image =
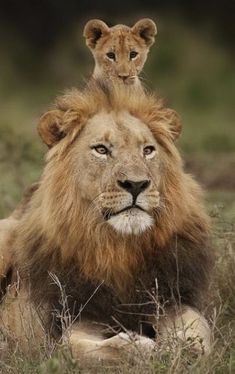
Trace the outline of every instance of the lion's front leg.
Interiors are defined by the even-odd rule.
[[[110,338],[106,339],[97,330],[92,332],[87,328],[87,324],[80,323],[75,327],[71,331],[69,337],[69,342],[73,355],[78,358],[94,358],[100,360],[111,360],[120,358],[121,353],[125,352],[128,353],[133,353],[150,354],[153,350],[155,346],[155,342],[151,339],[131,332],[122,332]]]
[[[32,304],[29,300],[29,296],[27,290],[19,290],[17,282],[9,286],[0,307],[0,332],[9,344],[18,345],[19,349],[25,352],[33,351],[40,345],[45,345],[47,337],[43,326],[40,320],[37,312]]]
[[[187,306],[183,306],[176,311],[171,311],[160,321],[158,329],[161,339],[172,342],[180,342],[184,343],[193,351],[197,353],[208,354],[210,353],[211,345],[211,332],[208,323],[204,317],[197,311]]]

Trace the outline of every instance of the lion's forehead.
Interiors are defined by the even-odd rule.
[[[89,138],[95,142],[100,142],[104,141],[113,144],[117,144],[125,146],[133,144],[139,146],[143,144],[155,143],[156,142],[153,135],[147,125],[139,119],[124,111],[119,113],[111,112],[110,113],[102,112],[96,114],[88,121],[86,126],[84,130],[84,137]]]
[[[132,34],[131,30],[129,29],[118,28],[113,30],[112,31],[105,39],[104,37],[104,39],[101,46],[100,46],[102,50],[106,50],[107,53],[110,50],[112,50],[118,54],[123,55],[130,51],[131,50],[137,48],[139,52],[147,50],[146,49],[146,47],[142,40],[136,36]]]

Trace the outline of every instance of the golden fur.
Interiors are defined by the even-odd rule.
[[[10,217],[5,219],[1,220],[0,229],[0,250],[1,248],[0,257],[0,279],[4,278],[7,274],[9,270],[9,263],[11,263],[11,252],[10,247],[8,250],[10,239],[11,233],[12,233],[16,225],[17,220],[13,217]],[[4,250],[1,249],[4,248]]]
[[[198,200],[201,193],[198,185],[187,175],[183,172],[182,163],[173,141],[179,134],[181,127],[178,117],[174,111],[164,108],[161,100],[157,101],[154,97],[142,95],[138,92],[130,96],[130,92],[121,89],[121,87],[108,98],[105,93],[94,87],[91,91],[83,93],[76,90],[72,91],[57,101],[56,109],[44,115],[41,120],[39,127],[39,132],[45,143],[49,146],[54,146],[48,156],[49,163],[45,171],[45,178],[40,189],[36,195],[44,194],[42,209],[44,230],[46,230],[49,242],[55,239],[59,243],[64,243],[64,249],[61,253],[62,261],[67,262],[76,255],[77,242],[84,241],[84,253],[79,253],[79,261],[81,261],[84,272],[89,278],[91,274],[101,280],[115,277],[115,284],[126,283],[125,276],[130,277],[142,259],[141,252],[142,243],[153,238],[160,247],[167,242],[174,231],[181,230],[185,222],[187,211],[190,215],[192,209],[196,211],[195,220],[203,219],[203,225],[207,225],[206,217]],[[69,184],[71,200],[66,193],[66,201],[61,201],[61,205],[58,204],[58,197],[63,188],[68,188],[68,183],[71,179],[69,165],[71,161],[69,149],[89,119],[102,110],[106,112],[112,111],[117,112],[127,111],[147,125],[158,142],[162,147],[161,160],[166,168],[166,180],[162,187],[164,198],[168,206],[158,223],[154,233],[147,233],[137,239],[136,248],[140,247],[140,251],[136,250],[136,257],[126,249],[136,238],[118,238],[116,234],[107,227],[96,227],[97,223],[94,219],[94,213],[91,209],[92,218],[86,213],[87,207],[77,196],[78,206],[77,204],[78,215],[73,211],[69,212],[74,198],[75,186],[71,183]],[[78,234],[75,230],[77,226],[85,228]],[[32,222],[26,225],[34,230],[35,224]],[[113,256],[113,251],[115,247],[120,256]],[[64,140],[60,140],[60,133],[66,136]],[[38,220],[38,213],[35,209],[35,220]],[[64,187],[59,182],[67,181]],[[62,205],[64,208],[63,215],[60,210]],[[96,174],[100,175],[100,169],[96,170]],[[81,169],[81,174],[85,173],[85,169]],[[57,227],[63,227],[59,233]],[[65,175],[61,181],[61,174]],[[170,184],[173,178],[174,184]],[[54,144],[58,142],[58,147]],[[92,250],[96,246],[96,251]],[[90,227],[92,222],[94,226]]]
[[[142,69],[146,60],[149,49],[154,42],[157,31],[155,23],[149,19],[141,19],[131,28],[124,25],[117,25],[110,28],[101,20],[91,20],[86,23],[84,30],[84,35],[87,45],[91,50],[95,60],[94,77],[106,78],[107,79],[117,80],[126,84],[139,84],[138,76]],[[13,214],[8,220],[0,221],[0,251],[2,258],[0,265],[0,274],[5,277],[11,266],[11,257],[8,242],[8,237],[11,237],[15,226],[15,222],[14,218],[20,219],[26,208],[31,195],[37,187],[37,183],[26,191],[26,198],[23,199]],[[110,60],[106,54],[111,51],[116,55],[115,61]],[[132,61],[129,54],[134,51],[139,53]]]
[[[85,91],[72,90],[57,100],[55,107],[41,118],[38,129],[43,140],[50,148],[39,188],[35,192],[23,217],[15,231],[15,241],[12,245],[16,258],[15,266],[22,280],[21,289],[25,290],[25,284],[31,284],[30,303],[40,310],[44,326],[57,335],[56,328],[51,326],[51,307],[58,304],[57,288],[53,288],[49,274],[55,274],[59,281],[68,286],[68,294],[73,302],[85,304],[94,290],[94,296],[100,288],[101,296],[93,299],[85,309],[82,320],[89,323],[109,321],[113,312],[111,303],[127,305],[147,305],[144,294],[138,293],[135,288],[151,289],[158,278],[160,301],[168,300],[168,305],[187,304],[190,311],[192,307],[200,308],[200,297],[207,285],[207,279],[210,267],[210,252],[208,248],[208,220],[201,202],[201,190],[195,181],[184,172],[180,156],[175,146],[175,140],[179,135],[181,128],[179,118],[173,110],[164,107],[163,102],[134,88],[124,89],[119,86],[109,86],[92,82]],[[89,350],[93,343],[100,348],[115,345],[121,346],[119,334],[109,341],[103,337],[98,345],[97,334],[84,340],[84,332],[77,322],[72,327],[70,341],[75,354]],[[139,194],[137,202],[144,211],[132,207],[123,213],[119,213],[125,205],[129,205],[129,193],[120,188],[120,183],[125,183],[126,179],[136,181],[149,180],[149,187]],[[209,327],[197,312],[193,316],[193,321],[198,318],[197,329],[199,337],[205,340],[205,350],[209,349]],[[98,142],[112,148],[112,155],[105,157],[96,150]],[[119,223],[127,217],[130,222],[130,232],[119,232]],[[155,150],[151,159],[143,156],[144,146],[154,146]],[[135,319],[124,316],[123,324],[135,331]],[[146,216],[151,217],[151,225],[141,225],[138,232],[134,231],[137,220],[145,222]],[[117,226],[109,224],[113,213],[122,218]],[[152,340],[143,341],[138,337],[140,344],[151,346]],[[98,311],[105,306],[106,317]],[[150,312],[143,307],[142,312],[148,316]],[[108,211],[108,219],[103,218]],[[69,310],[74,310],[75,303]]]
[[[91,20],[85,25],[84,32],[84,36],[86,39],[86,43],[93,55],[95,62],[95,66],[93,76],[95,78],[110,79],[123,82],[126,84],[139,84],[138,76],[142,70],[146,60],[150,48],[154,42],[157,31],[155,23],[150,19],[145,18],[138,21],[132,28],[125,25],[116,25],[112,27],[108,27],[102,20]]]
[[[5,279],[8,277],[8,273],[10,273],[13,262],[12,260],[11,245],[12,237],[15,229],[19,221],[24,214],[27,209],[31,197],[34,192],[38,187],[38,183],[33,183],[31,187],[26,190],[23,197],[21,201],[13,212],[8,218],[0,220],[0,301],[2,295],[4,292],[4,288],[3,284],[5,283]]]

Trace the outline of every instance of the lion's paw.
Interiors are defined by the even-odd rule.
[[[151,351],[153,350],[155,346],[155,342],[151,339],[147,337],[136,334],[132,332],[124,333],[125,332],[120,332],[120,333],[110,338],[105,340],[102,345],[104,346],[108,346],[114,348],[124,348],[128,350],[135,348],[140,349],[146,351]]]

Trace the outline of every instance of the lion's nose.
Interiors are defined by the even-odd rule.
[[[146,189],[147,189],[150,184],[150,181],[148,180],[136,181],[128,180],[122,181],[118,180],[118,185],[125,190],[132,194],[133,198],[136,199],[138,195]]]

